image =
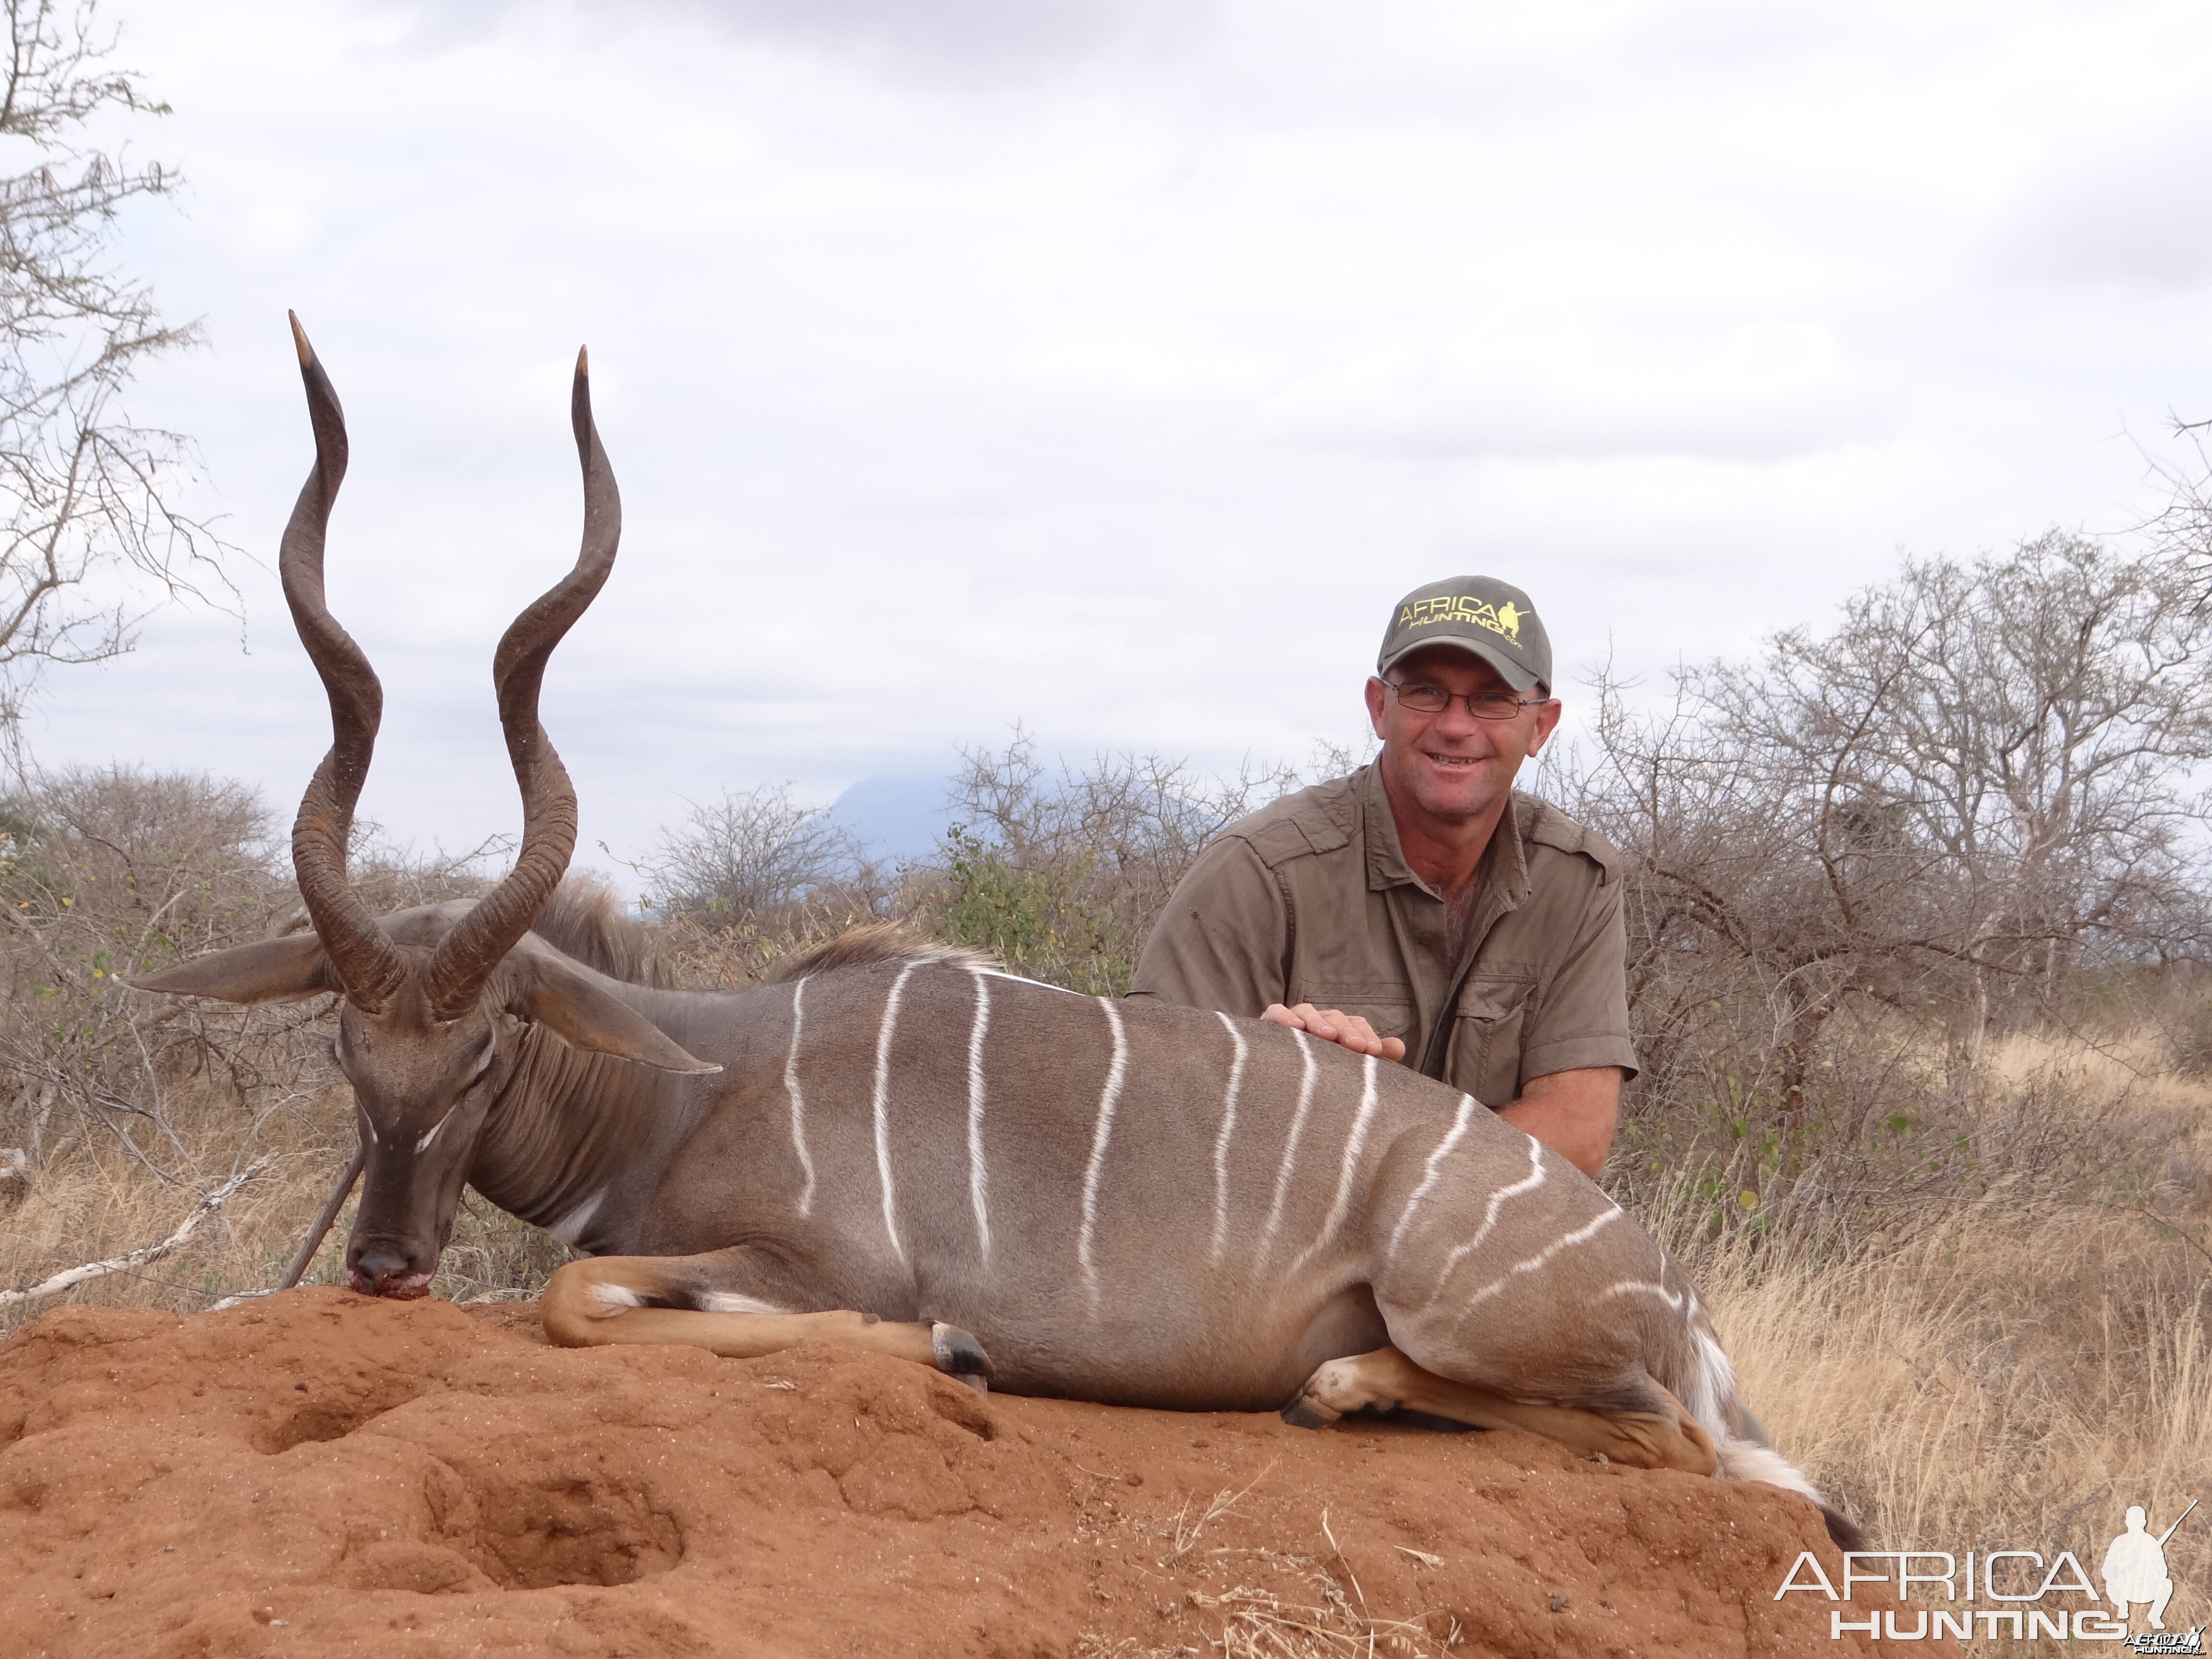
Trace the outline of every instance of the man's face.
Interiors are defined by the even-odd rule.
[[[1479,658],[1446,645],[1423,648],[1393,666],[1389,678],[1397,685],[1433,684],[1455,695],[1443,711],[1428,714],[1407,708],[1380,678],[1370,678],[1365,691],[1373,728],[1382,746],[1378,760],[1401,812],[1408,805],[1443,823],[1463,823],[1484,816],[1504,800],[1522,760],[1537,753],[1555,727],[1561,711],[1556,700],[1522,709],[1510,720],[1489,720],[1470,715],[1460,694],[1497,691],[1531,698],[1542,694],[1535,689],[1517,695],[1498,672]]]

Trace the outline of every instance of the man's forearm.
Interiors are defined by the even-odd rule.
[[[1620,1068],[1610,1066],[1570,1070],[1529,1079],[1519,1098],[1499,1111],[1498,1116],[1564,1156],[1594,1180],[1603,1167],[1617,1124],[1621,1083]]]

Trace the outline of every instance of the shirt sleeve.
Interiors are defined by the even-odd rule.
[[[1620,1066],[1626,1079],[1636,1076],[1638,1067],[1631,1036],[1626,981],[1626,938],[1622,897],[1625,883],[1615,880],[1594,886],[1581,924],[1522,1041],[1521,1081],[1566,1070],[1606,1066]]]
[[[1285,899],[1273,873],[1243,838],[1228,836],[1204,850],[1176,887],[1144,947],[1128,994],[1238,1015],[1258,1016],[1268,1004],[1284,1001],[1291,920]]]

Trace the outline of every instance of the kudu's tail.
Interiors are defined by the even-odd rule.
[[[1873,1547],[1862,1528],[1832,1506],[1802,1472],[1774,1449],[1762,1424],[1741,1397],[1733,1366],[1694,1298],[1690,1308],[1691,1377],[1682,1401],[1713,1438],[1719,1459],[1717,1478],[1765,1484],[1806,1497],[1820,1507],[1831,1540],[1844,1551],[1868,1551]]]

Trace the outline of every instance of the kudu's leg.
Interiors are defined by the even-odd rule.
[[[968,1333],[947,1323],[888,1321],[854,1310],[785,1311],[769,1300],[728,1287],[728,1255],[698,1257],[598,1257],[571,1261],[551,1276],[541,1299],[541,1321],[550,1340],[558,1345],[664,1344],[701,1347],[726,1358],[757,1358],[813,1340],[884,1353],[933,1368],[979,1391],[987,1391],[992,1368],[978,1341]]]
[[[1544,1436],[1583,1454],[1635,1467],[1675,1469],[1710,1476],[1719,1464],[1711,1437],[1665,1388],[1648,1378],[1652,1409],[1600,1412],[1566,1407],[1524,1404],[1480,1386],[1443,1378],[1416,1364],[1394,1346],[1328,1362],[1319,1367],[1283,1416],[1298,1426],[1322,1426],[1361,1408],[1413,1410],[1486,1429],[1518,1429]]]

